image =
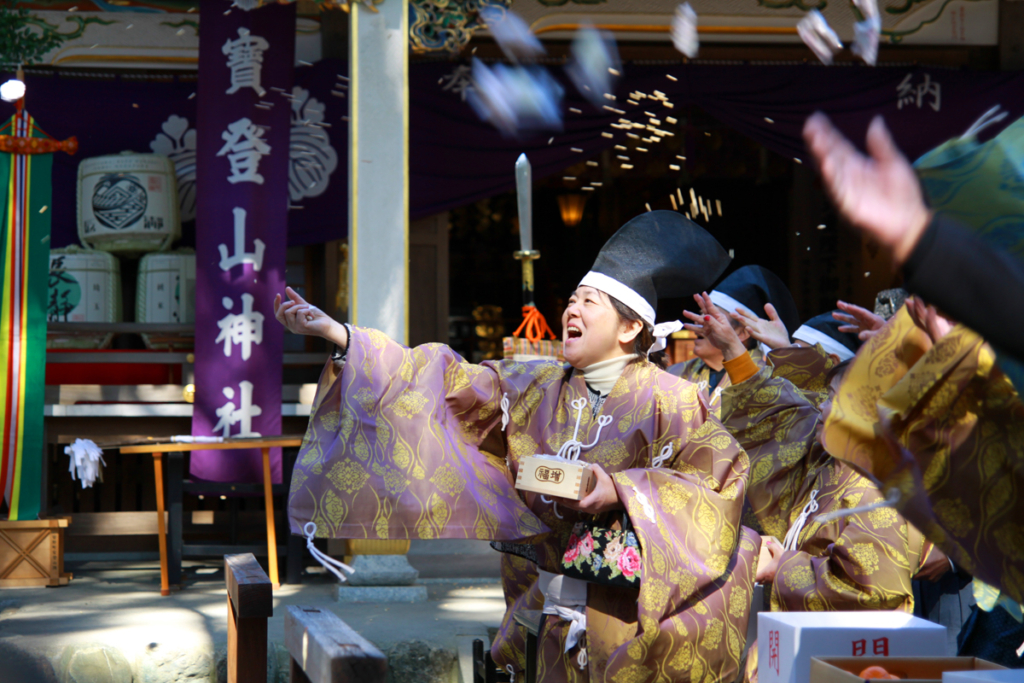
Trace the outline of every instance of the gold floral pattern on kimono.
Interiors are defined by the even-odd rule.
[[[408,348],[355,327],[344,365],[331,363],[324,370],[290,492],[288,517],[295,533],[311,520],[318,524],[318,535],[339,538],[472,538],[532,543],[539,568],[557,573],[574,523],[594,518],[543,502],[540,496],[516,491],[512,486],[521,458],[538,453],[554,454],[573,435],[576,413],[570,403],[589,394],[581,373],[559,363],[502,361],[471,365],[442,344]],[[593,449],[582,451],[581,460],[598,463],[609,472],[640,543],[643,577],[639,590],[588,584],[586,648],[589,662],[581,671],[575,651],[563,653],[569,623],[551,615],[545,619],[538,648],[538,680],[548,683],[567,681],[731,681],[739,670],[749,611],[736,607],[751,594],[760,538],[739,524],[748,471],[748,457],[717,419],[707,413],[692,385],[643,361],[628,364],[599,412],[613,418]],[[511,616],[515,608],[538,609],[541,603],[535,565],[520,557],[502,557],[503,583],[509,609],[491,651],[498,665],[523,670],[525,638]],[[598,435],[597,417],[588,409],[581,413],[579,441],[590,444]],[[502,432],[502,397],[508,398],[509,425]],[[664,452],[667,458],[655,469],[651,463]],[[324,420],[320,416],[336,412],[340,418]]]
[[[902,493],[898,509],[959,565],[978,578],[1020,603],[1024,597],[1024,405],[1009,379],[996,366],[994,352],[976,333],[959,325],[934,345],[914,323],[906,309],[901,309],[874,338],[866,342],[843,380],[824,430],[829,450],[874,478],[885,491],[894,486]]]
[[[896,609],[913,612],[912,576],[927,562],[946,562],[911,524],[892,513],[860,513],[821,525],[815,521],[816,515],[884,499],[874,483],[826,452],[816,438],[820,414],[813,402],[787,379],[772,376],[772,370],[764,368],[756,375],[724,392],[723,421],[747,452],[752,464],[747,499],[766,533],[783,540],[816,490],[818,513],[807,519],[797,539],[797,549],[783,552],[771,590],[772,611],[855,610]]]
[[[828,374],[839,364],[818,343],[812,347],[804,347],[794,346],[773,350],[766,357],[766,362],[772,369],[772,376],[788,380],[810,402],[819,409],[828,396]]]
[[[709,388],[710,378],[712,370],[700,357],[695,357],[669,368],[670,373],[697,385],[701,395],[713,415],[720,418],[723,392],[732,385],[728,372],[724,371],[717,386],[713,389]],[[766,366],[766,358],[759,346],[747,352],[759,368]]]

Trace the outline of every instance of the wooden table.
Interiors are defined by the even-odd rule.
[[[170,443],[133,445],[119,448],[122,454],[152,454],[154,461],[154,472],[155,476],[161,577],[161,595],[166,596],[170,593],[165,515],[163,464],[164,453],[179,452],[189,452],[197,450],[233,450],[258,448],[262,450],[263,478],[269,559],[270,578],[275,589],[280,587],[277,552],[277,546],[272,493],[272,481],[270,467],[270,449],[277,447],[301,447],[302,436],[278,436],[249,439],[229,439],[219,443]]]

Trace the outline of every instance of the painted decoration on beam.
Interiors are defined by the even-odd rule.
[[[295,5],[273,4],[246,12],[230,10],[227,0],[201,0],[200,79],[198,93],[196,137],[196,393],[192,432],[195,436],[250,437],[280,435],[283,328],[273,319],[273,295],[284,290],[284,279],[289,191],[291,106],[278,94],[292,92],[295,25]],[[256,451],[196,451],[191,458],[191,476],[210,481],[257,482],[262,480],[261,454]],[[281,482],[281,452],[276,448],[271,460],[273,481]],[[176,122],[166,144],[173,144],[182,122]]]

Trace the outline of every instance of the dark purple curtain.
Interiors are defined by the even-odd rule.
[[[904,152],[913,159],[950,138],[962,134],[976,118],[993,105],[1000,104],[1012,114],[1007,122],[1024,114],[1024,74],[1013,72],[980,72],[940,68],[791,65],[626,64],[613,104],[632,118],[643,117],[648,103],[635,107],[624,102],[630,91],[663,91],[675,105],[674,111],[657,105],[661,119],[692,104],[780,154],[802,159],[806,153],[800,133],[805,118],[816,109],[827,112],[844,132],[860,145],[872,116],[883,115]],[[565,131],[514,139],[504,138],[488,124],[481,123],[456,90],[444,88],[459,62],[414,63],[410,70],[411,217],[415,219],[514,189],[513,164],[519,153],[528,153],[537,179],[552,175],[625,139],[625,132],[609,128],[620,116],[584,103],[554,66],[566,88]],[[77,134],[81,145],[78,156],[57,155],[54,166],[53,245],[60,246],[76,241],[74,200],[77,165],[82,158],[126,150],[150,152],[150,143],[170,116],[181,116],[195,126],[195,84],[172,76],[159,83],[131,77],[28,76],[28,108],[48,133],[59,138]],[[347,108],[337,76],[347,74],[345,63],[327,61],[296,69],[295,82],[324,106],[324,121],[339,161],[325,193],[300,200],[289,214],[289,245],[313,244],[346,236],[347,215],[347,124],[342,120]],[[662,128],[681,134],[679,129],[663,123]],[[611,140],[600,135],[603,131],[615,133]],[[284,107],[290,105],[281,95],[275,95]],[[584,113],[568,113],[569,106]]]

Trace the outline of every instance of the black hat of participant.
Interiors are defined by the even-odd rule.
[[[826,353],[833,354],[839,357],[842,362],[854,357],[862,342],[856,334],[840,332],[839,327],[844,324],[833,318],[833,312],[826,312],[807,321],[792,335],[795,340],[799,340],[812,345],[821,344]]]
[[[685,297],[704,290],[724,272],[731,259],[718,241],[699,225],[677,212],[661,210],[642,214],[627,222],[602,247],[590,271],[580,282],[580,286],[590,286],[615,298],[632,309],[653,328],[658,297]]]
[[[774,273],[763,267],[749,264],[737,270],[724,279],[709,295],[714,304],[729,313],[734,313],[741,306],[761,318],[765,318],[765,305],[771,302],[791,336],[800,325],[800,317],[791,294],[785,284]]]

